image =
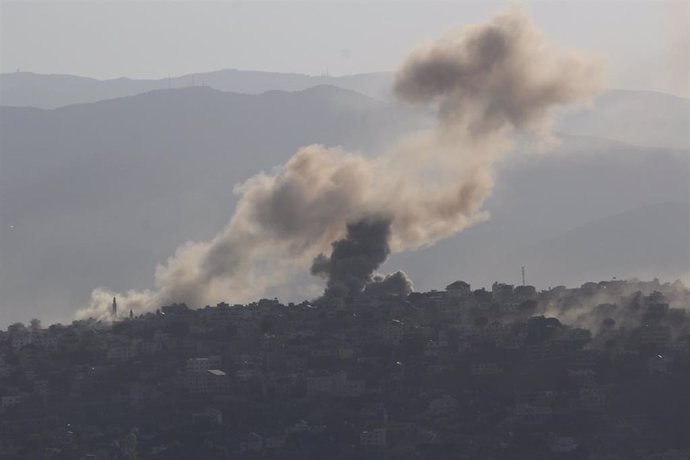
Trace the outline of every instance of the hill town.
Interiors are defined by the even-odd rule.
[[[423,459],[427,458],[502,459],[687,459],[690,454],[690,321],[687,317],[690,291],[679,282],[610,281],[589,282],[578,288],[555,287],[539,292],[532,286],[494,283],[490,290],[476,289],[459,280],[438,292],[365,293],[351,298],[336,297],[285,305],[272,298],[245,305],[220,304],[197,309],[176,303],[142,315],[118,310],[117,299],[113,299],[111,322],[86,320],[43,328],[38,320],[14,324],[0,334],[0,457],[11,459],[232,459]]]

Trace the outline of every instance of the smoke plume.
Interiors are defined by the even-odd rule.
[[[389,241],[391,221],[385,218],[365,218],[347,225],[347,233],[345,238],[332,243],[332,252],[330,258],[320,253],[313,261],[311,270],[312,274],[328,278],[325,296],[341,297],[361,293],[367,284],[372,281],[373,273],[386,259],[390,253]]]
[[[391,295],[398,296],[406,296],[413,292],[412,282],[404,272],[400,271],[397,271],[393,273],[384,276],[382,275],[374,275],[371,282],[366,285],[364,293],[373,296]]]
[[[494,186],[493,165],[512,150],[514,134],[524,132],[547,137],[553,108],[567,104],[587,102],[599,85],[599,64],[591,59],[559,49],[545,41],[526,15],[518,11],[508,11],[483,24],[452,32],[434,42],[427,43],[412,51],[395,76],[394,94],[409,103],[438,104],[438,122],[436,128],[412,134],[373,158],[318,145],[301,148],[287,163],[271,174],[261,173],[235,188],[239,198],[236,211],[227,227],[210,241],[184,244],[156,272],[157,290],[116,294],[104,289],[94,290],[90,307],[78,312],[77,317],[108,317],[108,305],[114,294],[125,311],[149,311],[169,302],[183,302],[196,307],[222,300],[237,302],[258,297],[267,289],[289,282],[296,269],[307,270],[312,262],[312,272],[327,277],[327,292],[361,292],[372,279],[373,272],[389,253],[426,247],[488,217],[480,208]],[[333,241],[331,256],[314,257],[328,250]]]
[[[496,16],[490,23],[471,27],[460,33],[451,33],[436,42],[427,43],[412,52],[399,70],[394,89],[402,99],[416,103],[438,100],[442,127],[452,130],[462,127],[463,134],[474,137],[495,136],[497,132],[513,128],[534,130],[546,135],[550,126],[550,112],[554,106],[572,103],[592,94],[598,85],[600,68],[592,60],[574,53],[557,50],[547,43],[523,14],[513,11]]]

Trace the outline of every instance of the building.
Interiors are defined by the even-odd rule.
[[[548,442],[549,449],[556,454],[564,454],[571,453],[577,450],[579,444],[575,438],[567,436],[553,436]]]
[[[0,408],[6,408],[20,404],[24,401],[26,395],[22,394],[13,394],[11,395],[5,395],[0,397]]]
[[[449,296],[459,298],[468,298],[472,295],[471,286],[467,283],[463,281],[457,281],[452,283],[445,288]]]
[[[222,412],[216,409],[212,408],[207,408],[203,410],[192,414],[192,422],[195,424],[211,424],[218,425],[222,424],[223,418]]]
[[[493,300],[500,303],[509,301],[512,299],[514,286],[507,284],[495,282],[492,286],[492,290],[491,292]]]
[[[659,375],[668,374],[672,368],[674,360],[673,357],[663,355],[659,354],[648,359],[648,370],[650,375]]]
[[[386,432],[386,428],[375,428],[363,431],[360,435],[360,443],[362,446],[379,447],[384,447],[387,445]]]
[[[450,413],[456,410],[457,406],[457,400],[449,395],[446,394],[441,397],[433,400],[429,404],[429,411],[431,414],[438,415]]]

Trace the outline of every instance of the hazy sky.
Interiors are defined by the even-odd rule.
[[[410,47],[424,39],[436,37],[444,30],[459,24],[481,21],[505,6],[506,2],[477,1],[435,2],[401,2],[384,0],[361,2],[312,1],[308,2],[281,1],[277,2],[232,1],[218,2],[181,1],[155,2],[96,1],[86,2],[38,2],[2,0],[0,33],[1,67],[3,72],[20,70],[42,73],[66,73],[99,78],[153,78],[230,68],[321,74],[328,70],[332,75],[391,70]],[[597,53],[607,60],[609,72],[608,85],[615,88],[660,90],[688,97],[690,1],[563,1],[519,2],[530,10],[538,24],[553,41]]]

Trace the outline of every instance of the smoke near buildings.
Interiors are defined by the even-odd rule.
[[[361,293],[372,280],[374,271],[385,261],[390,253],[389,242],[391,221],[385,218],[364,218],[356,222],[348,224],[346,237],[332,243],[332,252],[330,258],[321,253],[314,259],[311,270],[312,274],[321,276],[327,279],[326,296],[344,297]]]
[[[387,277],[374,274],[390,253],[417,249],[434,243],[488,217],[481,206],[494,187],[493,166],[511,151],[516,135],[528,134],[539,142],[549,138],[552,110],[562,105],[586,103],[601,85],[600,62],[573,52],[560,50],[548,43],[524,13],[511,9],[482,24],[453,31],[434,42],[425,43],[410,53],[397,72],[393,91],[400,99],[416,104],[433,104],[438,107],[438,123],[433,129],[411,134],[379,154],[369,156],[319,145],[305,146],[276,171],[259,174],[234,188],[239,197],[236,211],[227,226],[210,241],[185,243],[157,270],[155,290],[114,293],[102,287],[93,291],[90,305],[77,313],[77,317],[109,318],[112,296],[116,296],[123,311],[151,311],[166,303],[181,302],[197,307],[223,300],[239,302],[258,297],[269,288],[290,282],[296,271],[311,272],[326,279],[326,295],[346,295],[379,288],[410,289],[410,282],[401,272]]]

